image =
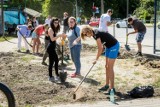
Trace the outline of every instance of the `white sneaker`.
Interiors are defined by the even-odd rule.
[[[49,77],[49,81],[54,82],[55,81],[54,77]]]
[[[55,76],[55,81],[60,81],[60,80],[59,76]]]

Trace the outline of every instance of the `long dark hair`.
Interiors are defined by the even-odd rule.
[[[56,33],[59,31],[60,31],[60,24],[57,25],[59,26],[55,27],[54,25],[54,21],[58,21],[59,22],[59,19],[55,17],[54,16],[51,20],[50,25],[53,31]]]

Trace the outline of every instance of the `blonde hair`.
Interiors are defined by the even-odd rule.
[[[88,35],[85,35],[88,34],[89,32],[89,34],[93,32],[93,28],[88,25],[86,25],[82,27],[81,32],[81,37],[84,41],[86,39],[84,38]],[[84,33],[85,33],[86,34],[84,34]]]
[[[68,16],[68,13],[66,12],[63,13]]]
[[[69,16],[68,22],[68,24],[70,20],[74,20],[76,24],[76,18],[72,16],[70,18]]]

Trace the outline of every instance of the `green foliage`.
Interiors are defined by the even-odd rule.
[[[140,0],[140,7],[135,10],[133,14],[134,14],[139,18],[145,20],[150,20],[154,13],[154,9],[153,4],[154,4],[154,0]]]
[[[73,15],[73,11],[75,11],[74,8],[75,10],[75,5],[74,0],[66,0],[68,1],[62,0],[45,0],[43,6],[43,11],[42,12],[44,17],[47,17],[49,15],[56,17],[61,18],[63,17],[63,13],[66,12],[68,12],[70,16]]]
[[[42,8],[42,2],[41,2],[38,0],[11,0],[11,2],[8,2],[8,4],[10,8],[15,7],[19,8],[17,9],[22,9],[26,7],[33,9],[37,11],[41,12]],[[43,1],[44,0],[42,0],[42,1]]]
[[[62,18],[64,12],[68,12],[69,14],[69,16],[75,16],[76,14],[76,8],[75,3],[76,5],[76,0],[41,0],[41,2],[38,0],[11,0],[13,1],[8,4],[12,7],[15,7],[24,8],[25,6],[35,10],[39,12],[42,12],[42,16],[41,19],[43,19],[49,15],[60,18]],[[140,18],[144,20],[148,20],[152,17],[154,13],[154,9],[153,4],[154,4],[154,0],[128,0],[129,2],[129,14],[133,14]],[[104,12],[106,12],[109,8],[112,9],[113,9],[113,13],[112,18],[126,18],[127,10],[127,0],[118,0],[118,2],[117,4],[117,0],[104,0]],[[84,18],[89,18],[93,15],[92,10],[93,2],[94,4],[94,6],[98,7],[100,11],[100,13],[95,15],[98,17],[100,17],[101,13],[101,0],[77,0],[78,8],[80,11],[81,9],[81,13],[80,15]]]
[[[104,0],[104,12],[106,13],[108,9],[113,9],[113,13],[112,18],[125,18],[127,15],[127,10],[126,12],[127,4],[127,0],[118,0],[118,2],[117,4],[117,0]],[[92,16],[92,9],[93,3],[94,1],[94,5],[99,8],[100,12],[101,10],[101,0],[81,0],[79,3],[79,4],[83,9],[84,11],[82,13],[83,15],[87,17],[87,18]],[[139,6],[140,1],[138,0],[129,0],[129,14],[132,14],[135,9]],[[98,17],[100,17],[101,13],[101,12],[98,14],[95,15]]]

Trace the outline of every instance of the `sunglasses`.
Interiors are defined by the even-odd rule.
[[[58,22],[54,22],[54,24],[60,24]]]

